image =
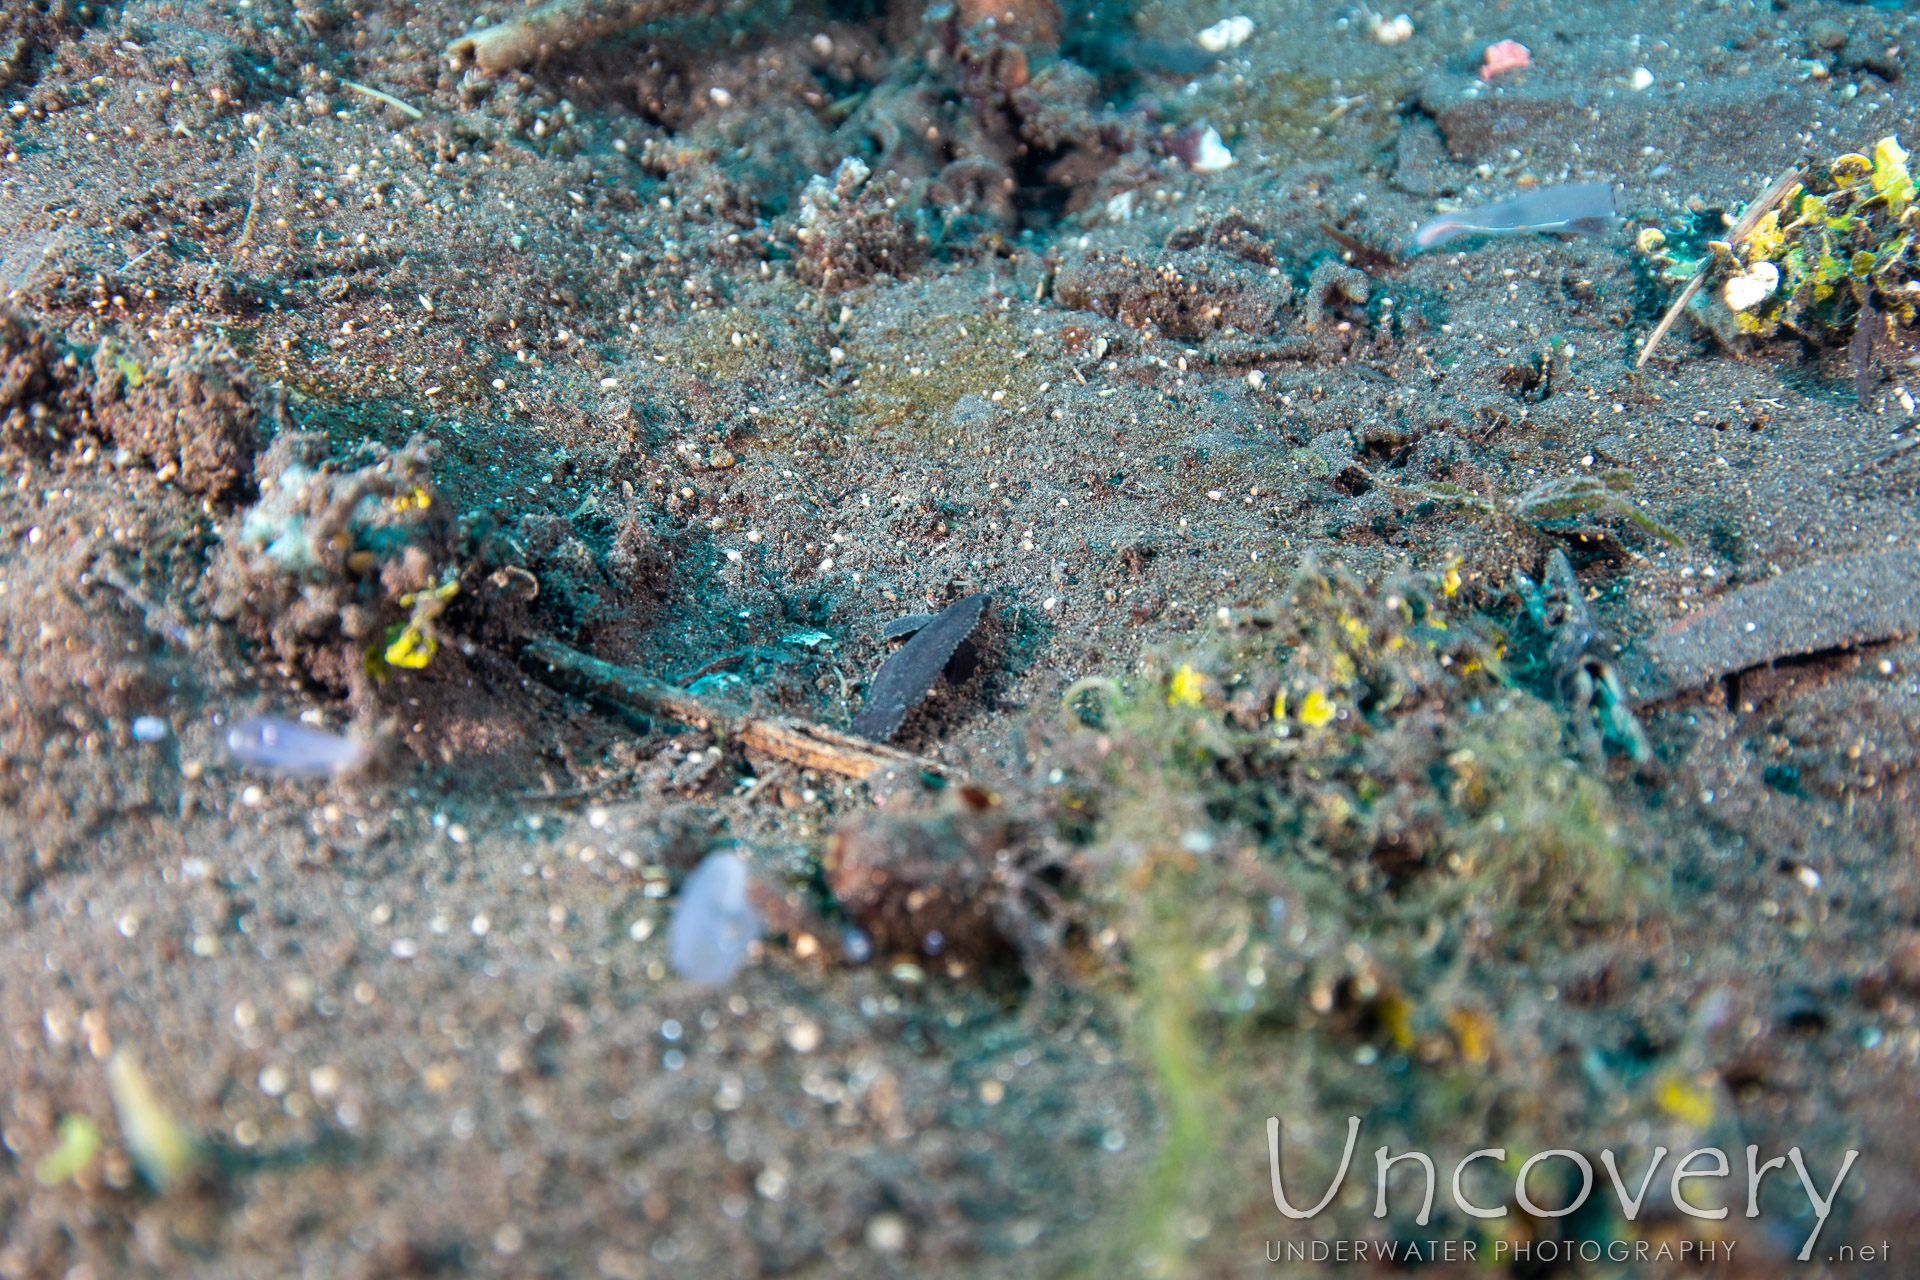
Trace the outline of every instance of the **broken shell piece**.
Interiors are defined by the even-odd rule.
[[[1232,153],[1225,145],[1217,129],[1209,125],[1200,130],[1188,146],[1177,152],[1193,172],[1210,173],[1226,170],[1235,163]]]
[[[1725,287],[1723,297],[1728,308],[1736,313],[1750,310],[1770,297],[1778,288],[1780,277],[1778,269],[1773,263],[1764,260],[1753,263],[1743,272],[1729,279]]]
[[[1212,53],[1221,53],[1239,46],[1249,38],[1255,29],[1255,24],[1250,17],[1240,15],[1224,19],[1200,32],[1196,38],[1202,48]]]

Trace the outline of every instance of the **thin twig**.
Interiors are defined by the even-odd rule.
[[[248,209],[240,232],[232,248],[236,257],[245,256],[255,233],[263,174],[263,167],[266,144],[271,135],[264,129],[260,138],[249,140],[255,151],[255,161],[252,186]]]
[[[1778,204],[1803,178],[1803,170],[1794,168],[1781,175],[1763,194],[1749,205],[1728,236],[1727,243],[1736,246],[1749,235],[1766,213]],[[1710,264],[1705,262],[1672,304],[1644,346],[1635,364],[1636,369],[1644,365],[1660,342],[1677,321],[1680,314],[1704,284]]]
[[[148,626],[183,648],[192,651],[199,647],[197,637],[169,608],[154,601],[131,579],[115,566],[107,565],[98,570],[100,578],[140,609]]]
[[[417,120],[424,118],[424,112],[404,101],[377,89],[343,78],[339,82],[347,88],[397,109],[411,118]]]
[[[799,767],[863,780],[884,771],[903,768],[935,773],[947,772],[940,763],[845,734],[821,725],[784,717],[756,717],[730,705],[691,694],[686,690],[596,658],[548,638],[535,638],[527,642],[522,654],[541,678],[557,685],[583,688],[600,697],[648,715],[663,716],[714,735],[733,738],[749,747]]]

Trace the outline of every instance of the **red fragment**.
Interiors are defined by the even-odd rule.
[[[1531,65],[1530,49],[1510,39],[1501,41],[1488,47],[1485,51],[1479,77],[1484,81],[1490,81],[1495,76],[1514,70],[1525,69]]]

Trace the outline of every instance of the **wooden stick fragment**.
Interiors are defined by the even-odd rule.
[[[522,654],[542,679],[559,686],[584,690],[644,714],[665,717],[699,730],[734,739],[769,756],[803,768],[861,780],[887,770],[902,768],[944,774],[941,763],[841,733],[818,724],[785,717],[756,717],[735,706],[694,695],[687,690],[588,655],[547,637],[529,639]]]
[[[1803,170],[1796,168],[1785,172],[1748,207],[1727,236],[1727,243],[1736,246],[1750,234],[1762,218],[1802,181]],[[1644,346],[1635,364],[1636,369],[1643,366],[1688,304],[1704,285],[1710,263],[1703,262],[1700,269],[1668,309]]]
[[[342,78],[339,82],[344,87],[396,109],[412,119],[419,120],[424,118],[424,111],[388,93],[354,81]]]
[[[448,48],[449,57],[456,69],[471,64],[487,74],[498,74],[534,61],[547,52],[568,50],[605,36],[638,27],[667,14],[696,7],[690,0],[553,0],[524,16],[472,32],[453,41]]]

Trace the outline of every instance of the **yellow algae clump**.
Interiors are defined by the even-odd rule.
[[[1316,689],[1308,693],[1303,700],[1298,717],[1301,723],[1314,728],[1323,727],[1335,719],[1337,712],[1336,705],[1322,690]]]
[[[411,510],[425,510],[432,506],[432,496],[423,486],[415,485],[410,491],[395,496],[391,501],[394,511],[403,513]]]
[[[1855,185],[1873,172],[1873,164],[1868,158],[1857,153],[1847,153],[1834,159],[1829,166],[1829,173],[1836,186],[1842,189]]]
[[[99,1149],[101,1138],[99,1127],[89,1116],[77,1114],[63,1116],[58,1129],[59,1145],[34,1165],[34,1176],[42,1186],[54,1186],[76,1176],[90,1164]]]
[[[1711,1091],[1697,1080],[1677,1070],[1671,1070],[1662,1075],[1656,1085],[1654,1099],[1660,1109],[1676,1119],[1696,1129],[1704,1129],[1712,1122],[1715,1108]]]
[[[1871,182],[1875,192],[1886,197],[1891,215],[1898,217],[1914,196],[1914,186],[1907,164],[1909,153],[1902,148],[1893,134],[1878,141],[1874,149]]]
[[[1199,707],[1203,704],[1207,686],[1207,678],[1188,664],[1183,664],[1172,677],[1167,699],[1169,706]]]
[[[409,623],[385,650],[383,656],[386,663],[392,666],[416,670],[426,668],[437,652],[437,641]]]
[[[458,577],[450,577],[445,583],[431,590],[402,595],[399,604],[412,610],[409,620],[398,634],[388,645],[383,655],[387,665],[417,670],[425,668],[437,652],[438,644],[433,632],[433,623],[445,610],[449,602],[459,593]]]

